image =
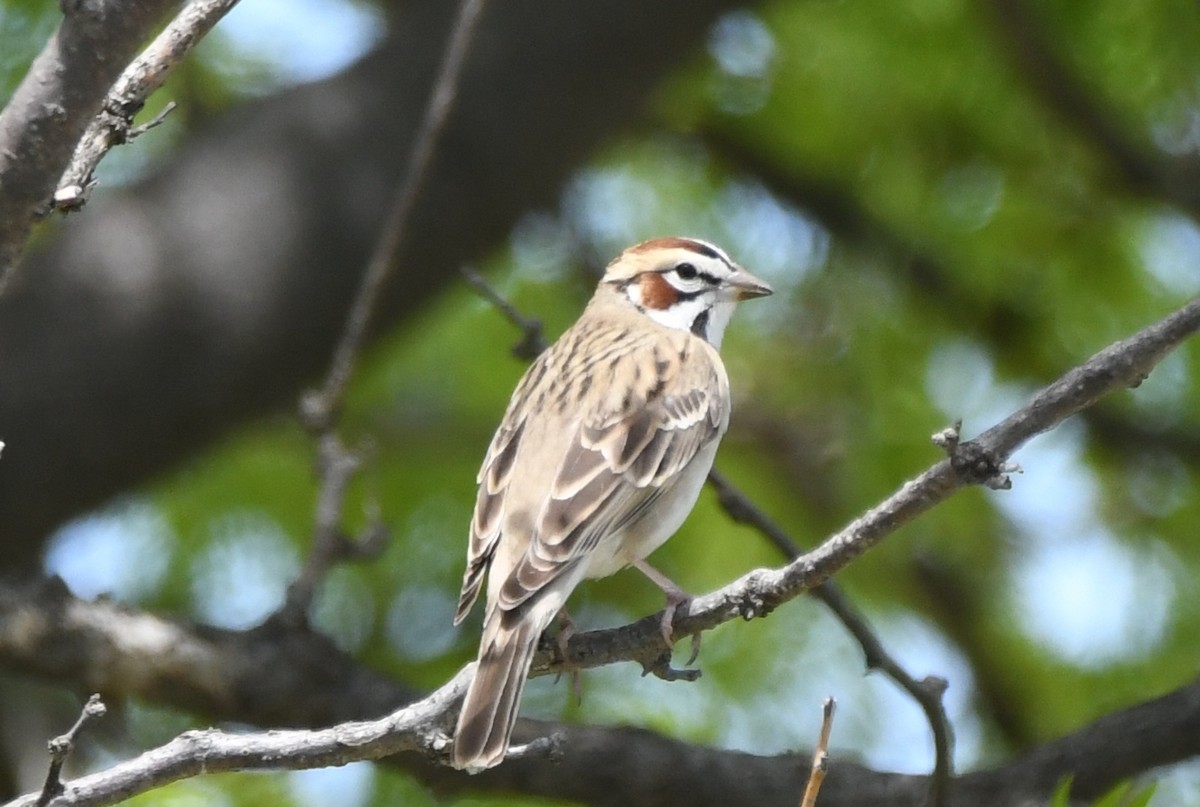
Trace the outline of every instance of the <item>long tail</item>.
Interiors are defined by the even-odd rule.
[[[485,621],[479,652],[478,667],[465,697],[456,730],[452,753],[452,766],[474,773],[499,764],[506,754],[529,669],[540,635],[553,617],[553,610],[543,624],[539,608],[520,613],[492,611]]]

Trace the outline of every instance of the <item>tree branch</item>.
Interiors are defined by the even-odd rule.
[[[89,698],[72,727],[64,734],[54,738],[48,744],[48,749],[51,756],[51,761],[45,782],[36,802],[36,807],[44,807],[54,798],[64,791],[61,779],[62,768],[70,754],[74,749],[76,741],[86,723],[92,718],[103,716],[107,709],[98,694],[92,694]]]
[[[951,457],[934,465],[819,546],[781,569],[756,569],[716,592],[695,598],[677,609],[673,626],[677,636],[707,630],[737,617],[748,619],[765,615],[784,602],[818,585],[887,536],[968,484],[981,484],[998,478],[1012,453],[1024,443],[1114,391],[1139,384],[1165,355],[1200,330],[1200,298],[1155,324],[1122,341],[1110,345],[1042,390],[1026,405],[975,439],[957,445]],[[616,635],[629,658],[647,662],[666,648],[660,636],[654,641],[658,615],[649,616],[623,629]],[[575,636],[567,646],[571,664],[582,667],[619,660],[608,651],[605,631]]]
[[[1200,329],[1200,302],[1198,298],[1157,323],[1103,350],[1038,393],[1031,402],[973,441],[953,445],[952,455],[909,482],[889,498],[819,546],[781,569],[756,569],[716,592],[693,599],[678,608],[673,626],[678,635],[695,633],[734,619],[762,617],[781,604],[820,584],[889,534],[968,484],[996,479],[1014,449],[1113,391],[1139,383],[1166,354]],[[112,770],[81,779],[81,789],[72,784],[55,804],[104,804],[199,771],[245,767],[282,767],[342,763],[355,759],[377,758],[401,750],[418,749],[436,757],[445,754],[445,732],[468,676],[466,667],[455,678],[428,697],[379,720],[344,725],[311,733],[242,735],[232,738],[217,732],[191,733]],[[637,660],[650,669],[669,653],[660,630],[661,615],[652,615],[622,628],[578,634],[569,639],[566,650],[568,669],[588,668],[623,660]],[[561,670],[558,648],[542,647],[533,662],[533,675]],[[1172,734],[1173,745],[1155,748],[1157,753],[1196,752],[1188,742]],[[1061,748],[1048,753],[1051,760],[1077,762]],[[1101,778],[1108,769],[1091,772]],[[1149,751],[1137,757],[1145,763]]]
[[[930,726],[934,742],[935,767],[930,778],[929,804],[933,807],[940,807],[946,803],[950,779],[953,774],[953,733],[943,702],[947,681],[932,675],[919,680],[907,672],[886,649],[866,618],[854,605],[834,581],[828,580],[811,590],[810,594],[828,607],[862,648],[867,669],[883,672],[914,699],[923,711]],[[719,502],[734,521],[753,526],[790,560],[795,560],[802,554],[797,544],[786,532],[715,468],[709,475],[709,482],[717,493]]]
[[[63,0],[64,20],[35,60],[0,116],[0,289],[2,293],[29,236],[37,211],[49,201],[86,127],[96,115],[110,87],[161,18],[178,4],[178,0]]]
[[[268,725],[324,725],[390,712],[413,695],[391,681],[362,668],[321,636],[304,631],[255,630],[240,632],[192,627],[107,601],[84,602],[54,584],[0,588],[0,660],[6,667],[61,680],[85,681],[111,699],[138,696],[224,719]],[[561,735],[562,762],[548,766],[543,755],[508,762],[478,777],[465,777],[418,754],[391,758],[440,792],[478,791],[521,792],[608,807],[643,800],[647,791],[680,794],[673,804],[703,807],[746,802],[751,785],[755,804],[794,806],[809,762],[803,752],[767,757],[690,745],[636,729],[585,727],[521,720],[518,730],[521,739]],[[1042,802],[1064,775],[1074,773],[1077,794],[1099,794],[1126,777],[1200,753],[1200,682],[1193,682],[1171,694],[1115,713],[995,769],[962,775],[952,781],[950,804],[960,807],[1014,804],[1023,796]],[[106,780],[104,771],[88,778],[77,796],[72,782],[56,805],[107,803],[133,794],[125,790],[139,775],[174,778],[190,769],[179,753],[205,753],[209,771],[241,759],[267,764],[259,755],[281,750],[257,735],[242,745],[219,733],[203,732],[123,764],[119,779]],[[907,807],[925,804],[929,778],[883,773],[835,760],[821,794],[820,807],[887,803]],[[442,704],[445,710],[421,729],[402,721],[392,727],[407,736],[387,742],[425,742],[435,748],[453,715],[453,704]],[[324,743],[332,736],[360,738],[382,730],[382,721],[367,721],[339,735],[320,734],[316,745],[301,744],[302,759],[318,764],[341,753]],[[628,772],[618,786],[602,772],[615,769]],[[269,767],[293,767],[289,758],[278,758]],[[306,733],[290,733],[282,741],[307,740]],[[454,693],[465,679],[462,672],[450,686]],[[28,805],[29,796],[9,804]]]
[[[290,585],[278,618],[301,625],[319,585],[333,565],[346,557],[378,555],[387,540],[387,530],[375,517],[364,535],[355,542],[341,531],[346,488],[361,464],[357,452],[347,449],[336,429],[346,391],[388,278],[397,271],[412,213],[428,176],[437,147],[458,94],[459,82],[484,5],[483,0],[464,0],[460,3],[407,164],[388,216],[348,314],[322,388],[302,396],[300,404],[301,420],[317,440],[319,487],[312,548],[297,579]]]
[[[133,127],[133,120],[151,94],[162,87],[172,71],[195,46],[239,0],[191,0],[139,56],[124,70],[106,97],[100,112],[89,124],[60,180],[52,201],[54,210],[77,210],[85,204],[94,185],[93,174],[97,166],[112,147],[130,142],[143,132],[159,124],[174,105],[170,103],[157,118],[140,127]]]
[[[381,719],[343,723],[323,730],[281,730],[249,734],[233,734],[214,729],[185,732],[165,745],[95,774],[71,781],[60,795],[42,804],[36,794],[11,801],[11,807],[66,807],[95,807],[112,804],[181,779],[217,772],[286,768],[299,769],[334,766],[365,759],[376,759],[409,750],[439,750],[449,745],[449,737],[437,727],[455,701],[461,698],[469,682],[465,669],[435,693]]]

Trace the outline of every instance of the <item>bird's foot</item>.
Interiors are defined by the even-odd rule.
[[[555,638],[555,642],[561,662],[565,671],[570,675],[572,691],[576,698],[577,703],[582,703],[582,681],[581,670],[571,664],[567,651],[569,640],[579,631],[565,608],[560,610],[557,616],[558,629]],[[561,678],[562,673],[561,671],[555,679],[556,685]]]
[[[660,623],[660,630],[666,645],[670,648],[674,646],[674,637],[673,622],[678,607],[688,602],[692,597],[665,575],[643,560],[639,560],[631,564],[661,589],[666,597],[666,603]],[[701,633],[693,633],[692,638],[692,646],[687,665],[694,663],[699,654],[701,642]]]

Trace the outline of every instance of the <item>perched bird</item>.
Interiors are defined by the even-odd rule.
[[[770,287],[737,265],[717,246],[692,238],[660,238],[631,246],[609,264],[592,299],[577,322],[532,364],[517,386],[478,475],[479,488],[470,533],[467,565],[454,623],[466,618],[487,575],[486,609],[476,671],[460,712],[452,750],[452,765],[475,773],[498,764],[505,756],[531,662],[540,637],[582,579],[604,577],[631,565],[645,572],[669,597],[663,624],[668,643],[673,608],[685,598],[681,590],[642,560],[675,533],[695,504],[730,416],[729,380],[717,350],[737,301],[772,294]]]

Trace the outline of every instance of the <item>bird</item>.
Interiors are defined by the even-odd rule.
[[[579,319],[533,362],[519,382],[482,462],[461,592],[454,618],[456,626],[468,616],[487,577],[485,613],[475,672],[461,707],[451,750],[451,766],[474,774],[499,764],[506,755],[529,668],[541,634],[564,608],[568,597],[582,580],[607,576],[632,565],[644,573],[668,595],[662,625],[669,646],[673,612],[687,594],[644,560],[680,527],[695,504],[729,422],[731,398],[728,377],[718,350],[735,306],[739,301],[773,294],[771,287],[734,262],[723,249],[697,238],[667,237],[644,241],[627,248],[609,264]]]

